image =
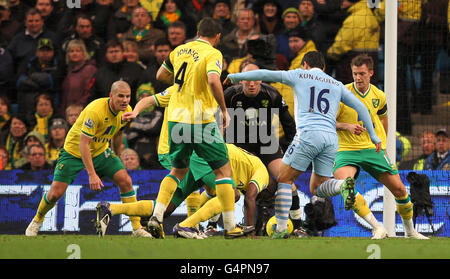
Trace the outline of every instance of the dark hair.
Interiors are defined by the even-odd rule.
[[[161,38],[157,40],[156,40],[154,44],[154,48],[156,51],[157,47],[162,46],[168,45],[170,47],[171,45],[167,38]]]
[[[105,49],[111,48],[120,47],[123,52],[123,49],[124,51],[123,46],[120,41],[116,39],[111,39],[113,40],[109,40],[106,44]]]
[[[361,66],[365,64],[368,68],[369,70],[373,70],[374,68],[374,63],[372,57],[366,54],[362,54],[355,56],[351,61],[351,66]]]
[[[317,51],[311,51],[306,53],[302,60],[301,65],[303,65],[305,61],[311,68],[317,68],[324,69],[325,67],[325,61],[324,57],[321,52]]]
[[[39,11],[35,8],[31,8],[27,10],[25,14],[25,20],[28,16],[33,15],[33,16],[37,14],[41,17],[42,20],[42,16]]]
[[[214,19],[210,17],[206,17],[199,22],[198,27],[199,36],[207,37],[208,38],[212,38],[216,36],[218,34],[222,32],[222,29],[220,24]]]
[[[53,106],[53,97],[50,93],[44,92],[43,93],[39,93],[38,96],[37,94],[34,100],[35,102],[34,101],[35,107],[36,107],[38,103],[41,98],[46,100],[50,102],[53,108],[54,104]]]
[[[0,99],[6,104],[8,112],[10,113],[12,112],[12,108],[10,100],[5,94],[0,94]]]
[[[186,24],[180,20],[177,20],[170,24],[171,25],[167,28],[169,29],[170,28],[179,28],[184,30],[185,33],[186,31]]]
[[[93,24],[92,20],[88,15],[84,13],[79,13],[81,14],[76,15],[75,20],[75,25],[79,24],[78,23],[78,20],[81,19],[88,20],[91,24],[91,25]]]

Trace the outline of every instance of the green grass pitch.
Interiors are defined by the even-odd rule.
[[[93,259],[367,259],[371,258],[390,259],[450,259],[450,238],[435,237],[425,241],[421,240],[406,239],[402,237],[374,240],[367,238],[319,237],[298,239],[294,238],[283,240],[272,240],[267,237],[227,240],[222,237],[215,237],[201,240],[185,239],[178,239],[168,235],[165,240],[136,238],[126,235],[108,235],[103,238],[93,235],[70,235],[40,235],[34,238],[30,238],[20,235],[0,235],[0,259],[66,259],[70,258]]]

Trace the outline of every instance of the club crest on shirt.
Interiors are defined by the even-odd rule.
[[[93,127],[94,123],[94,121],[89,118],[88,118],[84,124],[87,128],[91,129]]]
[[[377,108],[380,104],[380,99],[372,99],[372,101],[374,108]]]
[[[266,108],[268,107],[269,101],[270,100],[265,99],[261,101],[261,105]]]

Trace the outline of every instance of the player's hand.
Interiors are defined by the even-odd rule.
[[[231,79],[229,79],[228,77],[223,81],[223,85],[228,85],[232,84]]]
[[[228,127],[230,122],[230,116],[227,110],[223,111],[222,110],[223,123],[222,128],[224,129]]]
[[[127,122],[132,120],[136,118],[137,116],[137,114],[133,112],[126,112],[122,114],[122,121],[127,121]]]
[[[96,174],[89,175],[89,185],[91,190],[94,191],[100,191],[104,186],[101,180],[97,174],[95,173]]]
[[[357,135],[361,135],[362,133],[366,131],[366,129],[362,126],[358,124],[348,124],[344,127],[346,127],[346,131],[347,130],[353,134]]]
[[[378,143],[374,146],[376,146],[376,151],[378,154],[381,150],[382,146],[381,142],[379,143]]]

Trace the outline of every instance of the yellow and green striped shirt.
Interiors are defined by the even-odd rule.
[[[351,83],[346,85],[346,86],[366,107],[370,113],[376,134],[382,142],[382,148],[386,150],[386,133],[379,116],[387,116],[387,106],[385,93],[372,84],[369,85],[369,89],[364,93],[358,91],[353,83]],[[339,147],[338,151],[344,151],[376,148],[375,147],[371,140],[368,132],[365,132],[358,136],[348,131],[337,131],[339,140]],[[337,116],[337,122],[355,124],[359,124],[363,126],[363,122],[358,118],[358,114],[354,109],[346,106],[341,101]]]
[[[109,98],[99,98],[87,105],[80,115],[77,120],[67,134],[64,146],[65,151],[76,157],[81,158],[80,147],[80,137],[81,133],[91,138],[90,146],[90,150],[92,157],[96,157],[107,149],[111,140],[115,134],[127,124],[127,122],[122,122],[122,114],[125,112],[131,112],[132,108],[128,106],[126,111],[121,111],[116,114],[111,110],[109,103]]]
[[[203,40],[197,39],[197,40],[181,45],[174,49],[163,64],[166,69],[173,74],[177,94],[172,95],[168,108],[168,121],[192,124],[198,124],[209,123],[215,121],[214,115],[217,111],[218,105],[213,95],[208,83],[208,74],[215,73],[221,76],[223,56],[220,51],[215,48],[209,43]]]

